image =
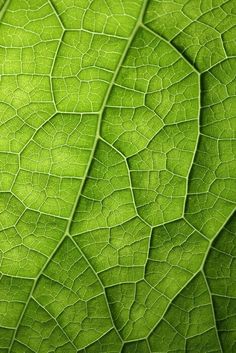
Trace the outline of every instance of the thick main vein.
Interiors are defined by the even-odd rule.
[[[0,22],[2,20],[5,14],[7,9],[9,6],[11,0],[6,0],[1,10],[0,11]]]
[[[144,2],[135,26],[127,42],[124,50],[121,56],[108,88],[105,96],[103,105],[98,113],[98,120],[95,138],[85,172],[84,177],[82,181],[75,200],[74,205],[72,209],[69,217],[64,235],[58,243],[51,255],[45,263],[38,275],[35,279],[27,300],[19,318],[18,323],[15,329],[8,352],[10,353],[18,331],[25,313],[27,309],[35,289],[37,285],[38,280],[54,256],[66,237],[72,238],[70,231],[71,225],[73,221],[74,215],[86,181],[88,176],[90,167],[96,150],[100,135],[100,130],[102,121],[102,117],[113,86],[119,72],[121,66],[128,52],[130,46],[135,36],[138,29],[142,23],[142,21],[147,4],[148,0],[145,0]],[[79,249],[83,256],[87,261],[87,262],[92,269],[92,267],[88,260],[83,252]],[[103,287],[105,298],[109,308],[109,306],[105,292],[104,287],[100,279],[99,281]],[[114,327],[117,331],[112,317],[111,317]],[[110,309],[109,311],[110,315],[111,315]]]

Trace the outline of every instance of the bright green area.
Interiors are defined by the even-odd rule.
[[[236,5],[234,0],[74,0],[0,0],[0,285],[0,353],[236,353],[236,225],[234,213],[236,202],[236,169],[235,158],[236,116]]]

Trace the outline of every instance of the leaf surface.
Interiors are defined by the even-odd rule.
[[[236,291],[235,236],[236,226],[234,214],[236,197],[235,137],[236,85],[236,9],[234,0],[201,1],[131,0],[8,0],[0,2],[0,109],[1,113],[0,136],[0,230],[1,234],[0,325],[0,353],[179,353],[184,352],[217,353],[234,353],[236,349]]]

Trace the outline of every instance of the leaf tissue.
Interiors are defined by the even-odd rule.
[[[234,214],[236,202],[236,167],[235,160],[236,142],[236,0],[0,0],[0,295],[0,353],[236,353],[236,218]]]

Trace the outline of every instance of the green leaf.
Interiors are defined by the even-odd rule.
[[[181,0],[175,1],[153,0],[0,0],[0,210],[0,353],[234,353],[236,349],[236,223],[234,214],[236,201],[235,133],[236,129],[236,9],[234,0]]]

